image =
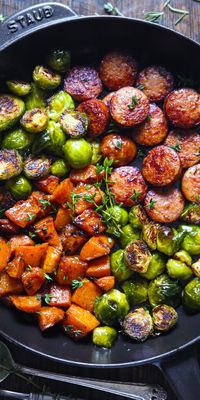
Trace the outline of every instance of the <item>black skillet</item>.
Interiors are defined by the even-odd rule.
[[[174,73],[184,74],[198,80],[200,68],[200,45],[182,35],[161,26],[130,18],[102,16],[78,17],[66,6],[56,3],[37,4],[21,12],[6,20],[0,27],[0,79],[4,81],[5,77],[31,78],[31,71],[35,65],[43,60],[43,56],[49,48],[63,46],[71,50],[74,64],[95,64],[106,50],[120,48],[126,49],[138,59],[141,67],[146,64],[157,63],[164,65]],[[179,309],[179,321],[176,328],[169,333],[158,337],[149,339],[143,344],[130,341],[121,336],[111,350],[98,349],[87,340],[80,343],[74,343],[58,330],[43,335],[36,325],[27,322],[16,313],[0,304],[0,332],[2,336],[20,346],[51,359],[69,364],[86,367],[128,367],[146,363],[153,363],[163,369],[179,400],[198,400],[200,396],[200,382],[198,361],[194,354],[194,345],[199,339],[200,324],[198,314],[192,316],[186,315],[182,308]]]

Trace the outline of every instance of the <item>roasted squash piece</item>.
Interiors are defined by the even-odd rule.
[[[42,307],[39,314],[38,315],[38,321],[41,331],[43,331],[53,326],[63,320],[65,314],[63,310],[59,308],[55,307]]]
[[[25,266],[24,262],[20,256],[16,256],[18,257],[14,257],[14,259],[7,264],[6,270],[9,276],[13,278],[18,278],[20,279],[24,271],[25,267]]]
[[[15,224],[22,228],[25,228],[33,223],[38,216],[40,212],[40,209],[38,205],[34,199],[32,198],[33,199],[28,199],[25,201],[21,200],[17,202],[14,206],[5,211],[5,215]]]
[[[23,274],[21,279],[25,290],[27,294],[31,296],[35,294],[41,287],[45,281],[45,274],[43,270],[39,268],[31,268],[29,267],[30,270],[26,270]]]
[[[0,272],[5,268],[9,260],[11,255],[11,251],[9,246],[4,239],[5,238],[0,237]]]
[[[87,237],[86,233],[74,225],[70,224],[67,224],[63,229],[60,234],[59,237],[64,250],[67,255],[71,255],[76,254],[77,250],[87,241]]]
[[[71,208],[66,208],[60,207],[58,210],[54,223],[55,227],[57,231],[61,231],[66,225],[72,222],[72,210],[69,209]]]
[[[15,255],[17,256],[21,256],[25,264],[25,268],[26,267],[30,266],[34,268],[37,267],[41,267],[44,259],[45,258],[48,247],[48,243],[44,243],[42,244],[37,245],[33,246],[19,246],[15,251]]]
[[[96,284],[92,282],[87,279],[83,279],[81,282],[82,286],[78,287],[74,292],[72,296],[72,302],[93,313],[94,305],[96,298],[102,295],[102,292],[99,287],[95,285]]]
[[[84,261],[88,261],[101,257],[110,253],[110,251],[114,244],[114,240],[111,238],[105,235],[101,235],[97,236],[94,236],[87,241],[81,250],[80,255],[80,259]]]
[[[82,169],[74,170],[71,171],[70,176],[72,183],[76,184],[81,182],[87,184],[93,184],[102,180],[105,174],[105,173],[104,169],[100,174],[97,173],[97,169],[95,165],[89,165]]]
[[[59,178],[57,176],[51,175],[46,178],[40,180],[35,183],[37,188],[42,191],[48,194],[53,194],[59,183]]]
[[[103,292],[107,292],[114,288],[115,284],[115,277],[113,276],[104,276],[106,277],[99,278],[95,280],[96,285],[98,285],[101,289]]]
[[[94,211],[90,209],[84,211],[80,214],[73,220],[74,224],[82,229],[90,235],[96,235],[102,233],[106,228],[106,227],[102,219],[101,215]]]
[[[88,268],[86,272],[86,276],[89,277],[94,277],[99,278],[107,276],[109,276],[111,272],[110,267],[110,257],[106,255],[97,259],[93,260],[88,263]]]
[[[53,206],[50,201],[50,195],[48,195],[42,192],[38,191],[33,191],[30,196],[29,199],[33,199],[37,204],[40,210],[40,211],[38,214],[37,218],[42,218],[48,215],[53,210]]]
[[[64,179],[56,188],[51,196],[50,201],[60,204],[63,206],[66,206],[68,201],[69,203],[71,200],[71,193],[73,190],[73,185],[70,179],[68,178],[66,179]]]
[[[71,304],[71,292],[70,287],[66,286],[62,286],[57,284],[52,284],[50,287],[49,294],[50,292],[50,303],[48,303],[52,306],[68,308]]]
[[[39,221],[34,225],[35,233],[44,241],[49,243],[49,245],[51,245],[60,248],[58,249],[62,249],[61,242],[56,231],[54,224],[53,218],[50,216],[47,217]]]
[[[63,321],[63,327],[66,334],[76,340],[78,340],[82,338],[95,329],[100,323],[91,312],[80,307],[74,304],[72,304],[66,313],[66,316]]]
[[[26,313],[35,313],[40,311],[41,309],[41,300],[36,296],[9,296],[9,299],[14,306],[21,311],[25,312]]]
[[[56,247],[50,246],[48,246],[48,247],[42,268],[44,272],[48,274],[53,272],[56,268],[59,263],[62,253],[62,251]]]
[[[4,271],[3,270],[0,274],[0,297],[6,296],[12,294],[20,294],[24,292],[24,289],[22,283],[19,279],[12,278]]]
[[[73,189],[72,196],[75,200],[74,211],[75,209],[75,214],[81,214],[84,210],[94,208],[94,204],[90,201],[93,197],[97,205],[101,204],[104,193],[99,189],[94,186],[90,186],[89,188],[87,184],[80,183]],[[71,202],[72,204],[72,200],[71,198]]]
[[[15,235],[9,240],[9,244],[11,252],[11,256],[14,256],[15,252],[16,249],[20,246],[33,246],[35,244],[34,242],[29,236],[20,234],[21,235]]]
[[[83,261],[80,260],[78,256],[65,256],[61,258],[60,264],[57,270],[56,275],[56,281],[61,285],[71,285],[71,284],[73,280],[77,280],[84,277],[88,264]]]

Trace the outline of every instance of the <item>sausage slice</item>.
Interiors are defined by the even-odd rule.
[[[71,70],[67,76],[64,81],[64,87],[65,91],[69,93],[75,100],[80,101],[84,101],[89,99],[98,97],[102,90],[102,85],[101,81],[97,72],[94,68],[90,67],[84,67],[75,67]]]
[[[152,66],[146,67],[145,69],[140,72],[136,83],[136,87],[141,86],[143,86],[142,90],[152,102],[158,102],[164,99],[167,94],[173,89],[174,81],[173,77],[171,73],[161,66],[154,65]]]
[[[81,103],[76,110],[82,113],[86,113],[88,115],[89,119],[89,124],[88,133],[89,133],[93,136],[98,136],[104,132],[109,123],[109,114],[107,106],[100,100],[96,99],[91,99]]]
[[[181,162],[183,168],[188,168],[193,165],[199,162],[200,162],[200,135],[196,132],[192,130],[172,130],[168,135],[164,143],[165,145],[175,149],[177,151],[180,158]]]
[[[182,189],[183,193],[188,201],[194,202],[198,204],[200,204],[200,163],[188,168],[188,169],[184,174],[182,180]]]
[[[102,100],[105,105],[109,108],[111,99],[115,93],[116,92],[111,92],[107,94]]]
[[[157,222],[164,223],[169,223],[177,220],[180,216],[184,208],[184,199],[182,194],[180,190],[176,188],[171,188],[164,191],[161,189],[156,189],[148,191],[147,195],[146,195],[144,203],[145,207],[147,213],[151,219]]]
[[[195,127],[196,125],[200,123],[200,96],[198,92],[193,89],[189,88],[182,88],[184,89],[179,89],[172,92],[166,97],[164,106],[165,112],[169,120],[174,126],[187,129]]]
[[[117,134],[112,133],[107,135],[103,138],[103,139],[101,143],[101,152],[104,158],[106,157],[113,161],[113,166],[123,166],[129,164],[136,156],[137,152],[137,148],[135,144],[130,138]]]

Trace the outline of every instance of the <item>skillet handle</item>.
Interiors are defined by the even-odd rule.
[[[176,355],[162,361],[157,365],[161,370],[166,377],[172,389],[176,395],[178,400],[196,400],[200,398],[200,370],[198,361],[197,356],[197,346],[193,347],[190,347],[186,350],[176,353]]]
[[[62,19],[74,17],[78,15],[68,7],[63,4],[51,2],[36,4],[21,11],[6,19],[0,26],[0,51],[6,47],[10,44],[25,36],[34,31],[38,30],[56,22]]]

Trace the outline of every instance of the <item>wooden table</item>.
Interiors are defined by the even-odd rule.
[[[168,392],[168,400],[175,400],[175,397],[161,373],[156,367],[149,365],[131,368],[108,370],[96,370],[82,369],[69,366],[70,367],[63,366],[41,358],[9,344],[9,346],[12,351],[16,361],[36,368],[47,369],[58,372],[74,374],[91,377],[125,381],[140,382],[158,383],[164,386]],[[192,0],[172,0],[173,6],[184,9],[189,10],[189,15],[184,18],[181,23],[175,26],[175,22],[178,16],[167,9],[161,20],[161,23],[182,33],[198,41],[200,40],[200,3]],[[165,0],[116,0],[111,3],[116,6],[124,15],[143,19],[145,13],[153,10],[157,11],[161,11]],[[95,13],[104,14],[104,0],[64,0],[59,2],[69,5],[77,14],[90,15]],[[8,16],[31,5],[44,2],[40,0],[0,0],[0,11],[3,15]],[[66,395],[70,394],[74,399],[80,396],[80,389],[69,385],[54,383],[50,383],[43,380],[36,380],[42,385],[47,384],[51,388],[52,392],[63,393]],[[34,388],[14,376],[10,376],[0,387],[11,390],[28,392]],[[89,400],[98,400],[102,399],[103,394],[81,388],[81,398]],[[118,397],[106,395],[106,400],[113,400]]]

